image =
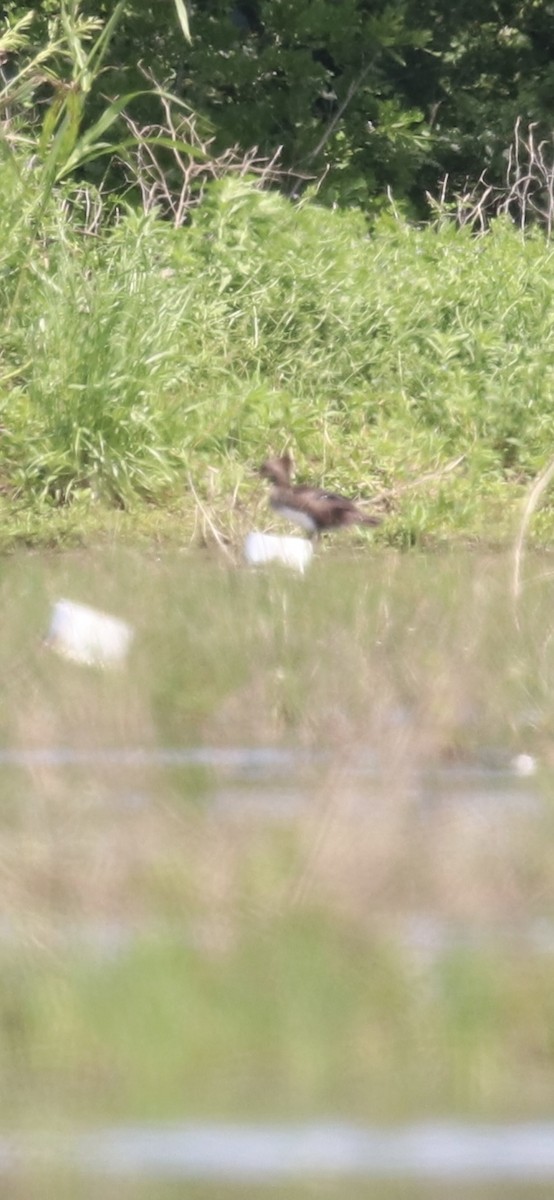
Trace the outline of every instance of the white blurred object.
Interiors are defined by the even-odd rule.
[[[537,760],[531,755],[524,753],[520,753],[513,758],[511,762],[512,768],[516,774],[523,777],[527,777],[536,773],[537,769]]]
[[[252,532],[247,535],[244,545],[244,555],[249,565],[258,565],[273,562],[279,562],[303,572],[309,564],[313,555],[313,547],[310,541],[303,538],[292,536],[281,536],[266,534],[259,532]]]
[[[49,631],[45,640],[47,645],[68,659],[88,666],[114,666],[122,662],[128,651],[133,635],[131,627],[124,621],[85,605],[63,599],[56,602],[53,607]]]

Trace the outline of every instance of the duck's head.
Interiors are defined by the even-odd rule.
[[[259,474],[273,483],[282,486],[286,486],[290,484],[293,465],[293,461],[291,453],[287,452],[279,457],[272,457],[264,461],[259,469]]]

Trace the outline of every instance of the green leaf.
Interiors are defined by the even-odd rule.
[[[168,148],[190,156],[201,161],[206,160],[207,156],[203,152],[187,143],[164,136],[152,136],[141,138],[129,138],[117,143],[107,142],[96,142],[91,145],[84,144],[84,139],[80,140],[70,157],[65,161],[56,174],[57,181],[61,181],[87,162],[91,162],[107,154],[114,155],[119,154],[124,158],[124,151],[142,144],[151,146]]]
[[[95,62],[95,76],[99,73],[100,68],[109,47],[110,42],[116,27],[119,21],[125,6],[125,0],[119,0],[114,10],[90,52],[88,60],[89,67]]]
[[[58,121],[64,105],[64,97],[60,90],[47,109],[44,119],[38,146],[38,150],[41,157],[46,156],[51,139],[55,132]]]
[[[178,18],[186,40],[191,43],[192,39],[191,38],[187,10],[183,0],[175,0],[175,5]]]
[[[134,92],[128,93],[109,104],[95,123],[84,132],[79,142],[79,149],[84,149],[91,145],[95,140],[103,135],[111,126],[128,104],[138,96],[151,94],[147,91],[142,90]]]

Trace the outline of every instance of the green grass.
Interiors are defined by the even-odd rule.
[[[554,369],[552,247],[537,229],[523,235],[505,219],[478,238],[440,214],[434,225],[418,228],[386,210],[371,228],[358,210],[330,211],[308,192],[300,203],[258,188],[252,179],[233,174],[206,185],[198,208],[187,208],[187,223],[178,229],[119,194],[80,186],[74,177],[82,164],[131,148],[111,145],[129,96],[110,103],[91,125],[87,105],[124,6],[118,3],[105,26],[80,14],[79,4],[63,5],[43,47],[34,46],[30,13],[2,37],[17,66],[5,89],[7,119],[0,137],[0,488],[2,523],[0,546],[88,542],[115,535],[175,541],[174,516],[187,540],[239,542],[245,529],[263,519],[252,470],[268,452],[293,446],[301,473],[369,499],[387,492],[389,515],[377,539],[398,546],[461,539],[503,542],[513,534],[525,488],[551,457],[551,398]],[[554,509],[547,497],[529,532],[539,543],[553,536]]]
[[[525,487],[550,457],[550,411],[554,366],[550,332],[553,318],[552,251],[540,234],[522,236],[503,221],[479,239],[448,224],[418,229],[386,217],[369,233],[360,214],[325,210],[312,201],[297,207],[278,195],[259,193],[246,181],[215,184],[190,226],[175,231],[155,217],[123,210],[115,223],[107,208],[94,233],[83,233],[84,203],[53,189],[37,230],[32,201],[33,178],[9,170],[2,174],[0,303],[5,332],[0,378],[0,478],[3,493],[4,545],[102,537],[115,506],[129,515],[122,527],[172,536],[173,513],[178,512],[184,537],[213,536],[199,502],[223,535],[234,541],[254,520],[269,521],[257,511],[262,496],[251,471],[268,451],[293,446],[301,474],[367,498],[393,488],[392,512],[378,538],[397,545],[461,538],[503,542],[513,533]],[[537,540],[551,536],[553,515],[546,507],[532,525]],[[464,459],[452,473],[439,473],[461,454]]]

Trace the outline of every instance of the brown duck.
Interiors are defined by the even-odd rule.
[[[266,459],[260,468],[260,474],[273,484],[270,494],[270,506],[282,516],[301,526],[311,538],[331,529],[357,524],[377,527],[381,522],[381,517],[365,515],[357,505],[347,497],[308,485],[294,485],[290,482],[293,463],[291,455],[287,452],[284,456]]]

